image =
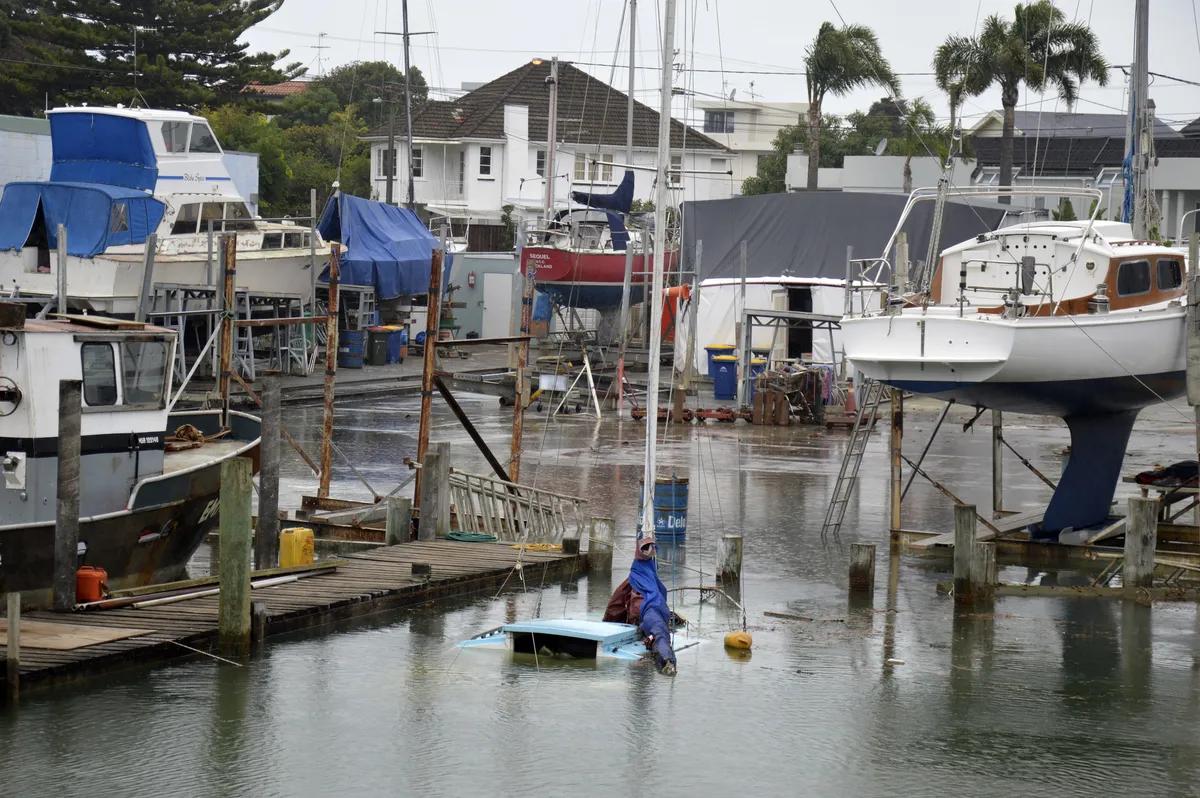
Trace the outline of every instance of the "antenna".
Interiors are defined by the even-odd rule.
[[[878,156],[882,155],[888,146],[888,142],[887,138],[884,138],[879,141],[874,149],[874,154]]]
[[[755,85],[755,81],[751,80],[749,83],[749,95],[752,101],[753,100],[757,99],[760,95],[757,94],[754,89]]]
[[[733,101],[735,100],[736,92],[736,87],[730,91],[729,98],[728,96],[729,101]]]
[[[316,57],[318,78],[323,77],[323,56],[322,51],[330,47],[323,44],[323,38],[329,35],[325,32],[320,32],[317,34],[318,40],[318,44],[309,46],[310,49],[317,49],[317,55]]]

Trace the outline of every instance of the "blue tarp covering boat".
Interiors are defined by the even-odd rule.
[[[423,294],[429,291],[431,253],[441,245],[412,210],[347,195],[339,195],[331,198],[322,216],[318,229],[324,240],[341,242],[347,248],[340,260],[340,281],[348,284],[374,287],[377,301]],[[451,265],[451,257],[446,255],[443,265],[443,287]],[[322,275],[322,279],[328,280],[328,265]]]
[[[67,250],[69,255],[89,258],[104,252],[108,247],[142,243],[158,226],[166,210],[163,203],[141,191],[114,185],[66,182],[30,183],[8,183],[0,200],[0,250],[21,250],[26,244],[41,213],[43,217],[49,249],[57,248],[57,228],[60,223],[68,229]]]
[[[60,183],[99,183],[146,191],[154,189],[158,175],[157,161],[146,124],[139,119],[108,114],[73,111],[50,114],[53,157],[50,181]]]

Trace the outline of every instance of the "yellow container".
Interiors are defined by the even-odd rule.
[[[287,567],[312,564],[314,560],[314,536],[311,529],[300,527],[283,529],[280,534],[280,567]]]

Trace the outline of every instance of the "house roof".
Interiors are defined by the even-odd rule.
[[[1028,174],[1036,166],[1038,175],[1095,175],[1101,168],[1120,168],[1124,159],[1125,141],[1123,136],[1103,137],[1038,138],[1024,137],[1014,142],[1013,165]],[[1200,139],[1176,137],[1155,139],[1155,153],[1158,158],[1200,158]],[[996,137],[976,138],[971,142],[979,166],[998,166],[1002,139]]]
[[[1092,138],[1123,137],[1129,121],[1126,114],[1076,113],[1017,110],[1014,114],[1014,125],[1018,135],[1050,138],[1059,137]],[[1003,124],[1003,112],[991,111],[971,128],[970,133],[975,134],[984,127]],[[1177,138],[1182,135],[1166,123],[1155,118],[1155,138]]]
[[[304,93],[311,86],[311,81],[290,80],[275,84],[265,84],[254,82],[247,84],[243,90],[246,93],[258,94],[267,97],[288,97]]]
[[[1180,131],[1181,135],[1187,138],[1193,138],[1200,137],[1200,118],[1199,118],[1189,123]]]
[[[504,139],[504,105],[523,105],[529,108],[529,140],[537,142],[548,141],[549,92],[546,87],[552,64],[544,59],[538,63],[530,62],[452,101],[429,101],[413,114],[413,137],[456,139],[463,138]],[[559,62],[557,137],[560,143],[624,147],[626,142],[627,96],[568,62]],[[656,148],[658,140],[658,112],[635,100],[633,120],[633,144],[640,148]],[[727,151],[724,146],[673,118],[671,124],[671,147],[706,150]],[[388,125],[381,125],[367,132],[366,139],[386,138]],[[404,130],[403,110],[398,115],[396,130]]]

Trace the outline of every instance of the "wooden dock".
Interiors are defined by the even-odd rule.
[[[510,587],[522,583],[513,570],[520,556],[527,582],[542,584],[572,576],[585,570],[585,555],[565,555],[559,551],[519,551],[511,545],[439,541],[409,543],[346,556],[336,570],[281,584],[253,589],[252,599],[267,602],[267,636],[318,627],[329,623],[419,604],[433,599],[500,589],[507,579]],[[151,607],[79,611],[72,613],[32,612],[21,615],[20,688],[22,693],[135,666],[160,662],[216,647],[218,598],[217,594]],[[429,574],[413,575],[413,565],[429,565]],[[64,634],[57,634],[54,625],[71,624]]]

